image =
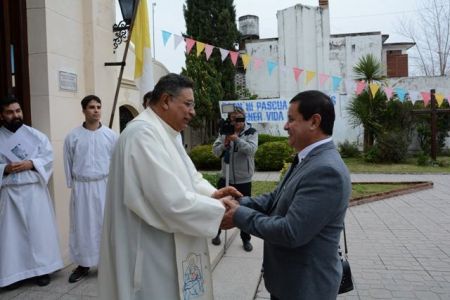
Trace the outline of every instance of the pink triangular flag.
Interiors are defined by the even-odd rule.
[[[297,82],[299,78],[299,77],[304,70],[296,67],[293,67],[294,77]]]
[[[206,59],[209,60],[210,57],[214,48],[214,46],[207,44],[206,43],[205,48]]]
[[[428,92],[422,92],[420,93],[424,102],[424,106],[427,106],[431,99],[431,94]]]
[[[360,95],[365,88],[366,86],[366,82],[362,80],[360,81],[358,81],[356,89],[356,95]]]
[[[196,42],[195,40],[189,38],[185,38],[186,42],[186,51],[188,55],[191,51]]]
[[[229,53],[229,51],[225,49],[221,48],[219,48],[219,50],[221,54],[221,58],[222,62],[225,60]]]
[[[320,86],[323,86],[325,82],[329,79],[330,76],[326,74],[319,74],[319,82]]]
[[[390,100],[392,98],[393,92],[393,88],[389,87],[384,87],[383,89],[385,94],[386,94],[388,100]]]
[[[234,66],[235,64],[236,66],[238,55],[239,53],[235,51],[230,51],[229,53],[231,60]]]
[[[263,64],[263,60],[259,58],[253,57],[253,62],[255,70],[258,70],[261,66]]]
[[[177,49],[178,45],[180,44],[183,39],[183,37],[179,35],[175,34],[173,34],[174,38],[174,49]]]

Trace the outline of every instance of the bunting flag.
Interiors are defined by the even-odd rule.
[[[319,74],[319,85],[322,86],[324,85],[327,80],[328,80],[330,76],[326,74],[321,74],[323,73]]]
[[[279,68],[281,72],[283,74],[283,78],[286,74],[288,69],[287,66],[283,65],[280,65]]]
[[[356,95],[360,95],[365,88],[366,86],[366,82],[362,80],[357,82],[356,91]]]
[[[243,64],[244,69],[246,70],[250,62],[250,55],[246,54],[241,54],[241,57]]]
[[[393,88],[389,87],[384,87],[383,90],[386,95],[388,100],[390,100],[392,98],[393,92]]]
[[[163,42],[163,43],[165,47],[167,43],[172,34],[173,33],[167,32],[169,31],[162,30]]]
[[[372,97],[376,97],[375,96],[378,91],[380,87],[377,83],[370,83],[369,86],[370,92],[371,90]]]
[[[193,47],[196,42],[195,40],[189,38],[185,38],[186,44],[186,52],[188,55],[191,51]]]
[[[342,80],[342,78],[337,76],[332,76],[332,79],[333,91],[339,90],[338,89]]]
[[[263,60],[259,58],[254,57],[253,60],[253,65],[256,71],[257,70],[261,67],[262,63],[263,65]]]
[[[436,100],[438,104],[438,108],[439,107],[443,104],[444,99],[444,95],[440,93],[437,93],[435,96]]]
[[[222,48],[219,48],[219,50],[221,54],[221,58],[222,62],[225,60],[229,53],[229,51]]]
[[[214,48],[214,46],[207,44],[205,44],[205,52],[207,61],[208,61],[211,55]]]
[[[354,80],[350,79],[345,79],[345,90],[347,94],[353,93],[356,89],[356,82]]]
[[[305,80],[306,85],[309,84],[310,81],[315,77],[316,73],[317,72],[307,70],[306,73],[306,82]]]
[[[229,51],[229,54],[232,62],[234,66],[236,66],[237,60],[239,53],[235,51]]]
[[[204,43],[197,41],[196,42],[196,47],[197,53],[197,57],[202,53],[205,48],[205,43]]]
[[[272,73],[274,68],[279,64],[273,61],[267,61],[267,66],[269,74],[270,77]]]
[[[403,102],[405,101],[406,90],[400,87],[396,87],[398,88],[395,88],[395,92],[397,95],[400,101]]]
[[[182,41],[185,39],[181,36],[176,34],[172,35],[174,36],[174,49],[178,49],[177,48],[181,42]]]
[[[429,101],[430,103],[431,98],[431,94],[428,92],[422,92],[420,93],[424,102],[424,105],[425,107],[428,106]]]
[[[420,93],[417,91],[411,91],[411,90],[407,93],[409,93],[410,100],[411,100],[413,104],[420,98]]]
[[[304,70],[299,68],[294,67],[293,69],[294,75],[295,80],[298,81],[299,77]]]
[[[151,51],[151,44],[149,26],[147,0],[139,1],[139,5],[136,14],[131,39],[135,47],[135,69],[134,76],[135,82],[140,92],[141,100],[148,91],[152,91],[154,86],[153,71],[153,65]]]
[[[136,16],[135,25],[136,31],[133,28],[132,41],[135,45],[136,59],[135,75],[136,83],[146,74],[151,77],[151,89],[145,88],[146,91],[153,89],[153,76],[152,63],[145,62],[151,58],[150,44],[150,39],[148,21],[148,13],[143,14],[140,4],[138,11],[139,16]],[[234,67],[236,66],[239,53],[210,45],[163,30],[162,31],[162,36],[164,47],[172,35],[174,38],[174,48],[175,50],[184,39],[186,43],[186,53],[190,54],[195,43],[198,57],[204,50],[207,61],[211,56],[214,48],[218,48],[223,62],[229,54]],[[246,53],[240,55],[242,60],[243,65],[246,71],[252,60],[254,69],[258,70],[265,61],[267,68],[270,77],[277,66],[284,77],[288,69],[292,68],[294,75],[294,79],[298,82],[300,76],[304,71],[304,69],[279,64],[271,60],[253,57]],[[430,101],[431,97],[429,92],[422,92],[410,90],[400,87],[382,87],[388,99],[392,99],[394,90],[400,101],[411,100],[414,104],[421,96],[426,107]],[[349,79],[345,79],[345,91],[350,94],[353,90],[358,96],[366,88],[367,84],[363,81],[356,81]],[[318,76],[319,86],[323,87],[329,78],[332,77],[332,87],[333,91],[338,90],[343,78],[338,76],[333,76],[319,72]],[[305,83],[308,84],[318,74],[314,71],[306,70]],[[375,83],[369,84],[369,92],[375,97],[381,86]],[[442,106],[445,99],[444,93],[436,93],[436,99],[438,106]],[[148,26],[137,29],[143,21]],[[147,1],[143,1],[142,6],[147,7]],[[138,41],[138,36],[143,37],[143,42]],[[446,98],[450,98],[450,93]],[[150,51],[148,56],[147,51]]]

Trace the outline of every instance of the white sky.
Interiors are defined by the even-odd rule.
[[[407,42],[407,39],[398,34],[397,29],[400,18],[412,18],[416,14],[420,3],[426,0],[329,0],[331,34],[374,31],[379,31],[390,36],[388,42]],[[155,43],[156,53],[156,59],[161,62],[172,72],[180,72],[184,62],[184,42],[174,51],[172,36],[165,47],[163,45],[161,30],[165,30],[180,35],[186,31],[183,10],[184,0],[148,0],[148,5],[151,11],[152,3],[156,3],[154,10],[155,17],[154,22],[154,32],[155,36],[151,41]],[[277,37],[277,25],[276,12],[299,3],[307,5],[318,6],[319,0],[235,0],[236,18],[248,14],[259,16],[260,38]]]

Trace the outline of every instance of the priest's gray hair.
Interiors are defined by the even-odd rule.
[[[155,104],[158,102],[163,94],[166,93],[173,96],[177,96],[181,89],[187,88],[194,89],[194,82],[189,78],[185,76],[173,73],[169,73],[169,74],[162,77],[155,86],[153,91],[148,93],[144,95],[144,99],[147,99],[149,105]]]

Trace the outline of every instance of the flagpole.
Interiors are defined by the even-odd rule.
[[[112,128],[117,102],[121,84],[122,79],[125,66],[126,62],[127,55],[131,38],[133,28],[136,15],[140,2],[140,0],[135,0],[135,4],[132,17],[131,20],[126,43],[123,56],[122,61],[120,64],[121,66],[117,83],[114,99],[113,105],[110,117],[109,126],[109,128]]]

